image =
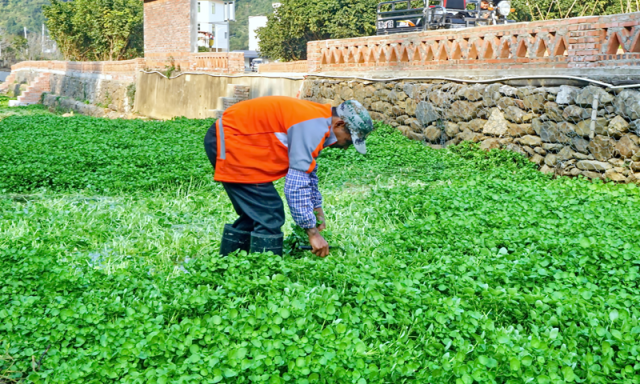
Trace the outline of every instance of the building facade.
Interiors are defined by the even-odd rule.
[[[229,23],[225,21],[224,8],[224,1],[197,1],[197,11],[198,47],[204,47],[213,48],[219,51],[227,51],[229,46]]]

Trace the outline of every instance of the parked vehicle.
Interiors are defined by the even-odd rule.
[[[505,24],[515,22],[507,18],[513,11],[510,0],[394,0],[379,3],[377,9],[377,34],[381,35],[439,29],[464,28],[485,25]]]
[[[263,60],[259,58],[252,60],[251,65],[251,71],[254,72],[258,72],[258,69],[259,65],[263,64]]]

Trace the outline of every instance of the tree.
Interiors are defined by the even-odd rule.
[[[287,61],[306,59],[306,44],[310,41],[375,35],[375,27],[377,0],[320,0],[316,2],[311,2],[300,0],[283,0],[282,4],[273,14],[269,15],[266,27],[258,29],[258,35],[260,42],[260,50],[262,54],[273,59],[279,59]]]
[[[66,60],[83,61],[106,61],[131,59],[142,55],[144,43],[143,38],[143,3],[138,0],[76,0],[72,2],[64,2],[60,0],[51,0],[51,5],[44,7],[44,15],[47,19],[46,24],[52,37],[56,41],[61,52]]]

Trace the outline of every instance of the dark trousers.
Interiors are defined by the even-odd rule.
[[[233,227],[239,230],[268,235],[278,234],[282,233],[281,228],[285,222],[284,205],[272,182],[266,183],[250,184],[230,183],[222,182],[223,186],[233,205],[236,212],[240,217],[234,222]],[[217,152],[216,123],[208,131],[205,137],[204,142],[205,151],[214,169],[216,166]]]

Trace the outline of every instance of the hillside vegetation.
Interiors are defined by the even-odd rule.
[[[248,27],[248,16],[265,16],[272,13],[272,0],[238,0],[236,3],[236,22],[231,23],[230,29],[231,35],[230,45],[232,50],[248,50],[248,38],[249,34]]]

